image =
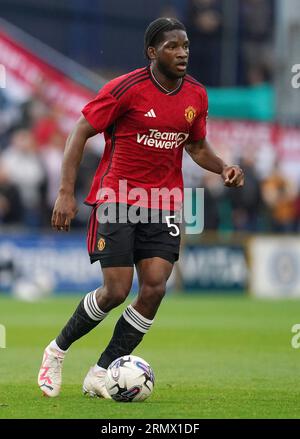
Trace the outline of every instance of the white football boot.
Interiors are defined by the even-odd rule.
[[[94,371],[94,367],[90,367],[89,371],[84,380],[82,389],[84,394],[93,397],[98,397],[108,399],[112,399],[106,389],[105,383],[106,369]]]
[[[58,396],[60,392],[62,380],[62,370],[63,362],[65,355],[57,350],[47,346],[44,352],[42,363],[38,376],[38,384],[45,396],[54,397]]]

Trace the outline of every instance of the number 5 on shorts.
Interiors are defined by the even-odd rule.
[[[177,224],[173,224],[171,223],[171,219],[174,219],[175,221],[175,215],[171,216],[166,216],[167,226],[170,228],[174,228],[168,233],[172,236],[178,236],[180,234],[180,230],[178,225]]]

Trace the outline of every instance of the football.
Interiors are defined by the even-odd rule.
[[[150,365],[143,359],[139,357],[131,355],[127,355],[118,358],[111,363],[107,370],[107,374],[105,380],[105,384],[108,392],[114,401],[123,402],[139,402],[143,401],[151,395],[154,385],[154,374]]]

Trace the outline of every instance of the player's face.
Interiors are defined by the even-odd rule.
[[[186,73],[188,63],[189,53],[189,41],[186,32],[182,30],[172,30],[164,33],[164,39],[156,48],[156,65],[159,70],[168,77],[172,79],[183,77]]]

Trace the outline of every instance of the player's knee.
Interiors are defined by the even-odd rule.
[[[102,301],[106,302],[104,303],[110,307],[108,308],[113,308],[123,303],[126,299],[130,291],[130,286],[127,286],[121,283],[113,283],[109,285],[106,285],[102,290],[101,297],[101,301]]]
[[[160,302],[163,298],[165,294],[166,290],[166,286],[165,282],[156,282],[154,283],[144,283],[141,289],[141,296],[144,301],[149,303],[150,302]]]
[[[127,298],[128,295],[130,291],[130,288],[119,283],[109,287],[107,290],[107,293],[111,299],[111,300],[115,306],[121,305]]]
[[[111,292],[111,297],[113,301],[115,306],[117,306],[123,303],[126,299],[129,293],[129,290],[123,287],[120,287]]]

